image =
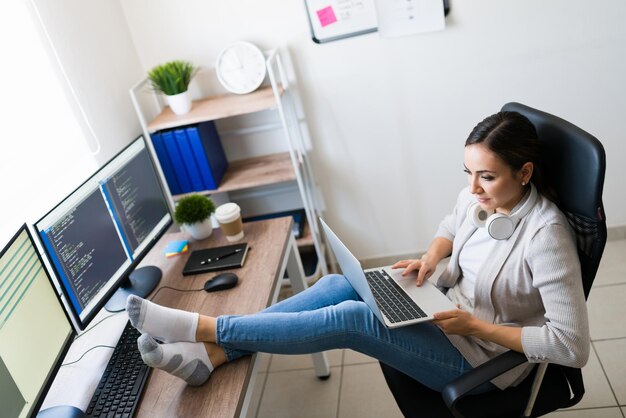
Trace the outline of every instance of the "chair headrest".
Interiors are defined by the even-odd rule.
[[[604,217],[602,199],[603,187],[605,175],[606,159],[604,148],[598,139],[573,124],[553,115],[535,109],[519,103],[512,102],[503,106],[502,111],[515,111],[527,117],[534,125],[540,139],[544,144],[544,168],[546,181],[551,184],[558,196],[560,207],[565,211],[575,213],[596,221],[603,221]]]

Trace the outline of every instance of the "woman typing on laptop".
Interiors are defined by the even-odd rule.
[[[443,220],[428,251],[419,260],[403,260],[393,265],[406,275],[417,270],[417,286],[430,277],[441,259],[451,255],[449,264],[436,284],[448,289],[447,296],[458,308],[436,313],[434,321],[392,329],[385,327],[343,275],[327,275],[308,289],[253,315],[210,317],[163,307],[134,296],[128,298],[127,309],[132,324],[143,333],[138,342],[143,359],[148,365],[166,370],[193,385],[205,383],[214,367],[254,352],[286,354],[303,354],[347,347],[375,358],[409,375],[432,389],[440,391],[448,382],[508,349],[523,352],[531,362],[549,362],[580,368],[587,362],[590,345],[587,316],[579,263],[573,235],[564,216],[550,199],[541,177],[540,147],[534,127],[524,116],[513,112],[501,112],[487,118],[475,127],[465,144],[464,164],[470,185],[459,194],[454,211]],[[478,388],[477,393],[516,384],[529,373],[530,368],[521,366]]]

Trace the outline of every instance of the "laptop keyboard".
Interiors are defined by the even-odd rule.
[[[389,320],[390,322],[395,323],[422,318],[427,316],[423,311],[401,288],[384,270],[382,271],[371,271],[365,272],[367,279],[375,299],[380,309]]]

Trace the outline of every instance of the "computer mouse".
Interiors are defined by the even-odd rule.
[[[204,291],[210,292],[222,290],[229,289],[233,287],[237,284],[238,280],[238,276],[236,274],[229,272],[218,274],[214,277],[206,282],[204,286]]]

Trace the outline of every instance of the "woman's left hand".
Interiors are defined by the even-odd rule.
[[[466,336],[475,334],[479,320],[472,315],[472,314],[457,307],[457,309],[435,313],[433,323],[441,329],[447,334],[453,334]]]

